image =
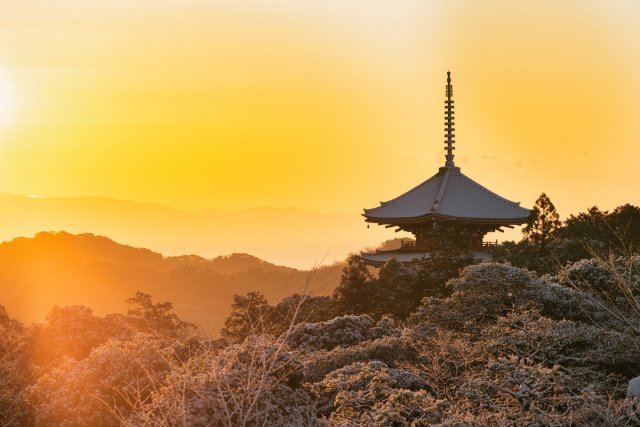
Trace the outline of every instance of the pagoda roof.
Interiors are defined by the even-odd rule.
[[[489,224],[501,226],[522,224],[527,221],[531,210],[521,207],[519,203],[508,200],[489,190],[460,172],[460,168],[455,166],[454,159],[455,141],[453,88],[451,82],[450,72],[447,72],[447,79],[445,109],[445,165],[439,169],[438,173],[409,191],[387,202],[382,202],[379,207],[363,210],[367,222],[396,225],[420,223],[436,219],[460,220],[468,222]]]
[[[364,215],[369,222],[386,223],[395,223],[422,222],[437,218],[465,220],[476,222],[488,222],[496,224],[520,224],[526,222],[531,210],[522,207],[516,202],[508,200],[489,190],[460,172],[458,167],[442,167],[438,173],[409,191],[387,202],[381,202],[381,206],[370,209],[364,209]]]

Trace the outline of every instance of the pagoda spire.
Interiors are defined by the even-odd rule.
[[[445,100],[445,129],[446,133],[445,148],[447,153],[445,157],[446,159],[445,167],[455,167],[453,150],[455,149],[454,144],[455,140],[454,127],[454,112],[453,89],[451,83],[451,72],[447,70],[446,102]]]

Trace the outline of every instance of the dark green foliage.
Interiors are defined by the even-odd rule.
[[[358,257],[352,257],[344,271],[342,283],[336,289],[334,297],[342,312],[360,314],[367,313],[378,319],[385,315],[389,315],[399,319],[405,319],[418,306],[421,299],[426,296],[444,297],[450,292],[445,285],[448,279],[456,276],[461,268],[474,262],[473,258],[469,252],[452,248],[433,251],[431,257],[417,260],[409,264],[403,264],[392,258],[383,266],[379,270],[377,278],[372,277],[363,261]]]
[[[596,207],[590,208],[587,212],[569,216],[565,222],[560,234],[564,239],[573,239],[583,242],[588,246],[593,246],[593,242],[600,242],[601,247],[595,249],[602,249],[619,254],[626,254],[630,252],[637,252],[640,248],[640,207],[626,204],[616,208],[613,212],[601,211]],[[586,251],[583,258],[589,258],[592,254]]]
[[[421,297],[429,296],[438,297],[445,297],[450,295],[451,289],[445,285],[451,279],[458,276],[461,270],[467,266],[477,262],[470,251],[465,248],[460,249],[456,248],[444,248],[432,252],[430,257],[414,261],[413,267],[416,271],[416,296]],[[417,306],[413,305],[410,311],[414,311]]]
[[[491,249],[491,256],[493,261],[500,262],[507,262],[515,266],[542,274],[551,274],[557,270],[559,262],[556,256],[556,246],[562,246],[563,241],[552,241],[546,245],[546,249],[544,253],[540,253],[539,247],[530,240],[524,239],[519,242],[506,241]]]
[[[547,242],[552,239],[561,225],[558,214],[552,202],[546,194],[542,193],[536,201],[535,205],[532,211],[526,226],[524,227],[523,232],[526,238],[535,244],[541,253],[545,252]]]
[[[409,314],[414,307],[416,301],[420,299],[420,291],[417,281],[416,272],[414,269],[402,264],[394,259],[390,259],[379,271],[378,279],[372,280],[370,286],[374,288],[371,293],[369,299],[373,299],[373,306],[369,312],[378,318],[385,314],[390,314],[397,318],[403,319]]]
[[[354,255],[349,258],[346,265],[343,270],[340,284],[335,290],[333,296],[338,306],[346,313],[366,313],[371,311],[374,307],[372,296],[375,291],[372,275],[365,264],[360,257]]]
[[[551,227],[552,231],[544,240],[544,249],[542,249],[542,234],[535,238],[527,227],[523,231],[527,237],[518,243],[510,242],[502,243],[492,251],[492,260],[500,262],[508,262],[515,266],[526,268],[541,274],[556,274],[563,265],[585,259],[592,258],[594,254],[608,254],[628,256],[629,254],[640,250],[640,208],[627,204],[617,208],[612,212],[602,211],[595,207],[590,208],[587,212],[571,215],[567,219],[560,227]]]

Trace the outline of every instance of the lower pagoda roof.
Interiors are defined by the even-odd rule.
[[[514,202],[504,198],[484,187],[460,172],[460,168],[453,166],[446,166],[440,168],[438,173],[409,191],[387,202],[382,202],[379,207],[364,210],[365,221],[383,224],[407,224],[425,222],[436,219],[462,220],[466,222],[485,223],[500,225],[517,225],[526,222],[530,214],[530,210],[520,206],[519,202]]]
[[[428,258],[432,255],[428,252],[409,252],[387,251],[378,251],[374,252],[361,252],[360,257],[366,264],[376,267],[379,267],[383,265],[392,258],[401,263],[408,263],[412,261],[427,258]],[[490,259],[489,253],[485,251],[473,251],[472,254],[474,258],[484,262]]]

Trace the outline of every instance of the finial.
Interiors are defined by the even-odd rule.
[[[447,153],[445,157],[446,159],[445,167],[455,167],[453,150],[455,149],[454,144],[455,140],[454,127],[454,109],[452,97],[453,95],[453,91],[451,83],[451,72],[447,70],[446,102],[445,100],[445,129],[446,133],[445,148]]]

